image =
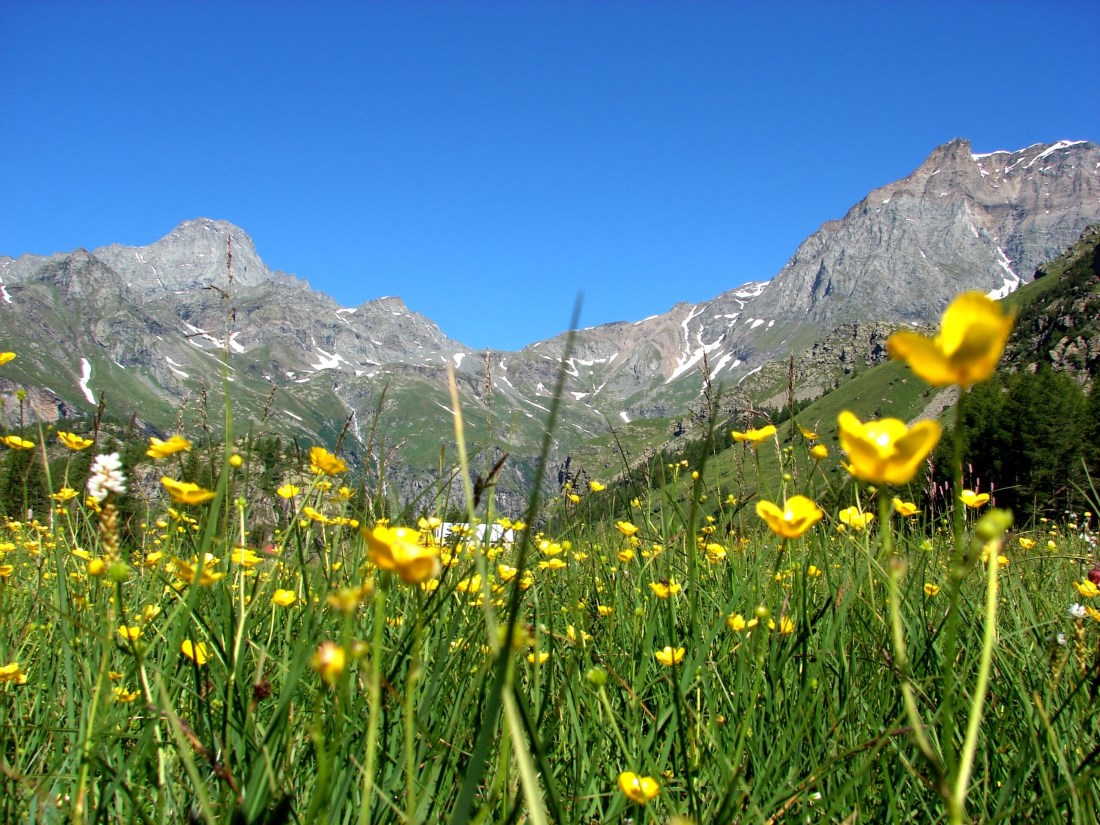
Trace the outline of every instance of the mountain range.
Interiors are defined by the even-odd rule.
[[[698,304],[679,303],[661,315],[562,334],[513,352],[475,350],[447,337],[433,321],[409,310],[399,297],[385,297],[347,308],[295,276],[268,269],[244,230],[222,220],[186,220],[162,239],[143,247],[112,246],[44,256],[0,257],[0,349],[19,352],[0,380],[5,424],[91,417],[103,396],[108,416],[163,434],[220,420],[221,387],[230,387],[239,430],[276,432],[331,445],[347,427],[344,448],[368,463],[388,456],[406,494],[428,486],[443,446],[453,443],[453,417],[446,371],[454,371],[470,442],[490,465],[502,449],[511,452],[500,486],[519,488],[529,479],[560,370],[565,370],[562,415],[553,450],[558,461],[609,430],[688,414],[707,383],[746,388],[767,363],[801,353],[831,351],[827,342],[850,329],[867,338],[867,326],[933,323],[951,298],[965,289],[1005,296],[1075,241],[1086,227],[1100,220],[1100,147],[1089,141],[1060,141],[1019,150],[977,153],[961,138],[937,147],[911,175],[875,190],[808,237],[771,281],[743,284]],[[22,405],[13,393],[18,385],[28,393]]]

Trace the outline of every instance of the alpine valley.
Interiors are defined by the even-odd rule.
[[[93,418],[102,398],[106,419],[157,435],[220,426],[223,387],[229,387],[237,435],[271,433],[301,444],[336,444],[357,464],[383,470],[395,490],[408,497],[432,484],[442,459],[453,464],[454,422],[447,372],[453,370],[475,469],[484,472],[508,451],[497,485],[501,510],[514,510],[533,475],[559,377],[565,382],[549,460],[575,474],[588,446],[615,430],[624,442],[640,448],[658,446],[689,426],[707,388],[716,389],[731,412],[781,403],[775,363],[795,357],[801,397],[822,394],[854,366],[882,357],[884,336],[896,326],[933,324],[952,297],[967,289],[1005,297],[1078,240],[1086,226],[1100,221],[1100,145],[1086,141],[1059,141],[1010,152],[977,153],[959,138],[937,148],[908,177],[877,189],[806,239],[782,269],[769,280],[747,283],[699,304],[677,304],[662,315],[566,333],[515,352],[476,351],[448,337],[429,319],[410,311],[399,297],[382,297],[348,309],[295,276],[267,269],[245,230],[223,221],[192,219],[145,247],[110,246],[47,256],[0,257],[0,349],[18,352],[0,380],[4,426]],[[611,466],[588,467],[590,476],[613,473]]]

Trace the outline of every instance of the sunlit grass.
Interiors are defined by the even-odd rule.
[[[726,436],[711,432],[711,448],[661,466],[648,492],[607,478],[563,488],[555,498],[500,520],[467,471],[457,397],[457,421],[458,472],[469,518],[509,529],[509,542],[477,541],[473,528],[439,539],[449,483],[405,509],[377,501],[337,455],[317,445],[295,465],[276,465],[248,439],[203,453],[180,437],[129,445],[130,463],[76,461],[93,439],[41,430],[6,433],[7,477],[27,479],[38,465],[50,492],[46,511],[25,512],[29,483],[9,486],[0,528],[0,817],[3,821],[154,822],[565,822],[1096,821],[1100,807],[1100,569],[1096,564],[1097,516],[1081,512],[1009,533],[981,498],[935,514],[863,484],[851,509],[818,508],[830,496],[839,450],[821,451],[817,433],[756,431],[740,454],[718,451]],[[919,459],[902,449],[896,467],[851,460],[854,473],[868,480],[903,477]],[[779,472],[762,473],[758,450],[773,453]]]

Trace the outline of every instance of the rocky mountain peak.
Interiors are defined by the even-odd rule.
[[[256,286],[277,276],[260,259],[252,239],[244,230],[226,221],[201,218],[183,222],[164,237],[145,247],[129,247],[115,244],[95,250],[94,255],[117,271],[129,288],[139,293],[144,301],[165,293],[203,287],[212,284],[223,285],[227,283],[227,253],[232,247],[233,279],[238,288]]]

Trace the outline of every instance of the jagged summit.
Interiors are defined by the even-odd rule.
[[[410,310],[399,296],[383,296],[347,309],[298,278],[268,269],[245,230],[225,221],[200,218],[183,222],[159,240],[142,247],[111,245],[88,252],[0,259],[0,348],[26,352],[19,365],[29,365],[72,409],[93,408],[97,391],[122,392],[173,421],[182,400],[220,382],[220,361],[228,351],[242,413],[259,413],[275,386],[286,412],[271,413],[319,433],[352,419],[352,434],[387,386],[387,402],[399,407],[410,438],[418,441],[451,418],[447,370],[454,370],[473,429],[496,420],[497,429],[537,443],[564,353],[566,335],[531,344],[517,352],[479,352],[449,338],[429,319]],[[907,177],[881,186],[807,238],[772,280],[750,282],[698,303],[679,303],[663,314],[578,331],[567,368],[565,425],[575,433],[600,433],[609,421],[681,414],[698,401],[704,368],[714,382],[735,386],[769,360],[805,350],[843,324],[931,322],[956,293],[970,288],[1001,296],[1032,277],[1035,268],[1073,243],[1087,224],[1100,221],[1100,147],[1088,141],[1060,141],[1011,152],[978,153],[961,137],[936,148]],[[222,293],[207,286],[226,287],[226,255],[231,241],[233,258],[232,320]]]

